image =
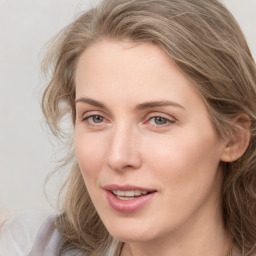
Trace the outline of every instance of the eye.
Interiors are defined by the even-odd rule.
[[[87,116],[83,118],[83,122],[84,121],[90,125],[98,125],[106,123],[107,121],[103,116],[99,115],[89,115],[91,116]]]
[[[150,124],[158,126],[162,126],[167,125],[171,123],[173,123],[175,122],[161,116],[153,116],[155,117],[151,117],[148,122]]]
[[[93,115],[86,118],[86,120],[90,121],[88,122],[97,123],[102,123],[104,121],[104,117],[103,117],[99,115]]]
[[[159,125],[164,125],[168,123],[168,120],[166,118],[159,116],[155,116],[157,117],[152,117],[149,119],[149,123]]]

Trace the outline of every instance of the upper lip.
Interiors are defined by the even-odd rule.
[[[134,185],[126,184],[126,185],[110,184],[108,185],[103,186],[103,189],[111,191],[130,191],[135,190],[151,192],[156,192],[156,189],[142,187]]]

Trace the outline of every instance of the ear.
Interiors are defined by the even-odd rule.
[[[247,148],[249,144],[250,140],[250,134],[251,122],[249,117],[245,114],[240,114],[242,115],[237,116],[235,120],[234,121],[234,128],[232,128],[231,134],[228,141],[227,142],[221,156],[221,161],[226,162],[232,162],[238,159],[243,155]]]

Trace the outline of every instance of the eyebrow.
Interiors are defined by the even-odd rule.
[[[164,100],[162,101],[157,101],[147,102],[137,105],[136,108],[137,110],[141,110],[149,108],[152,108],[164,106],[172,106],[180,108],[184,110],[186,109],[181,105],[175,102],[171,101]]]
[[[80,103],[78,102],[85,103],[98,107],[103,109],[107,109],[107,107],[102,103],[90,98],[82,97],[83,98],[79,98],[75,100],[75,103]]]
[[[180,108],[184,110],[186,109],[181,105],[175,102],[171,101],[164,100],[162,101],[152,101],[139,104],[134,108],[137,110],[142,110],[150,108],[160,107],[165,106],[171,106]],[[90,98],[82,97],[75,100],[75,103],[79,103],[80,102],[89,104],[103,109],[108,109],[104,104],[96,100]]]

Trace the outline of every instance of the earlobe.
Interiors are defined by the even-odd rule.
[[[234,123],[234,127],[231,132],[229,139],[226,144],[221,157],[221,161],[226,162],[231,162],[235,161],[241,157],[243,155],[247,148],[249,144],[250,140],[250,134],[251,122],[247,114],[241,114],[235,119]]]

